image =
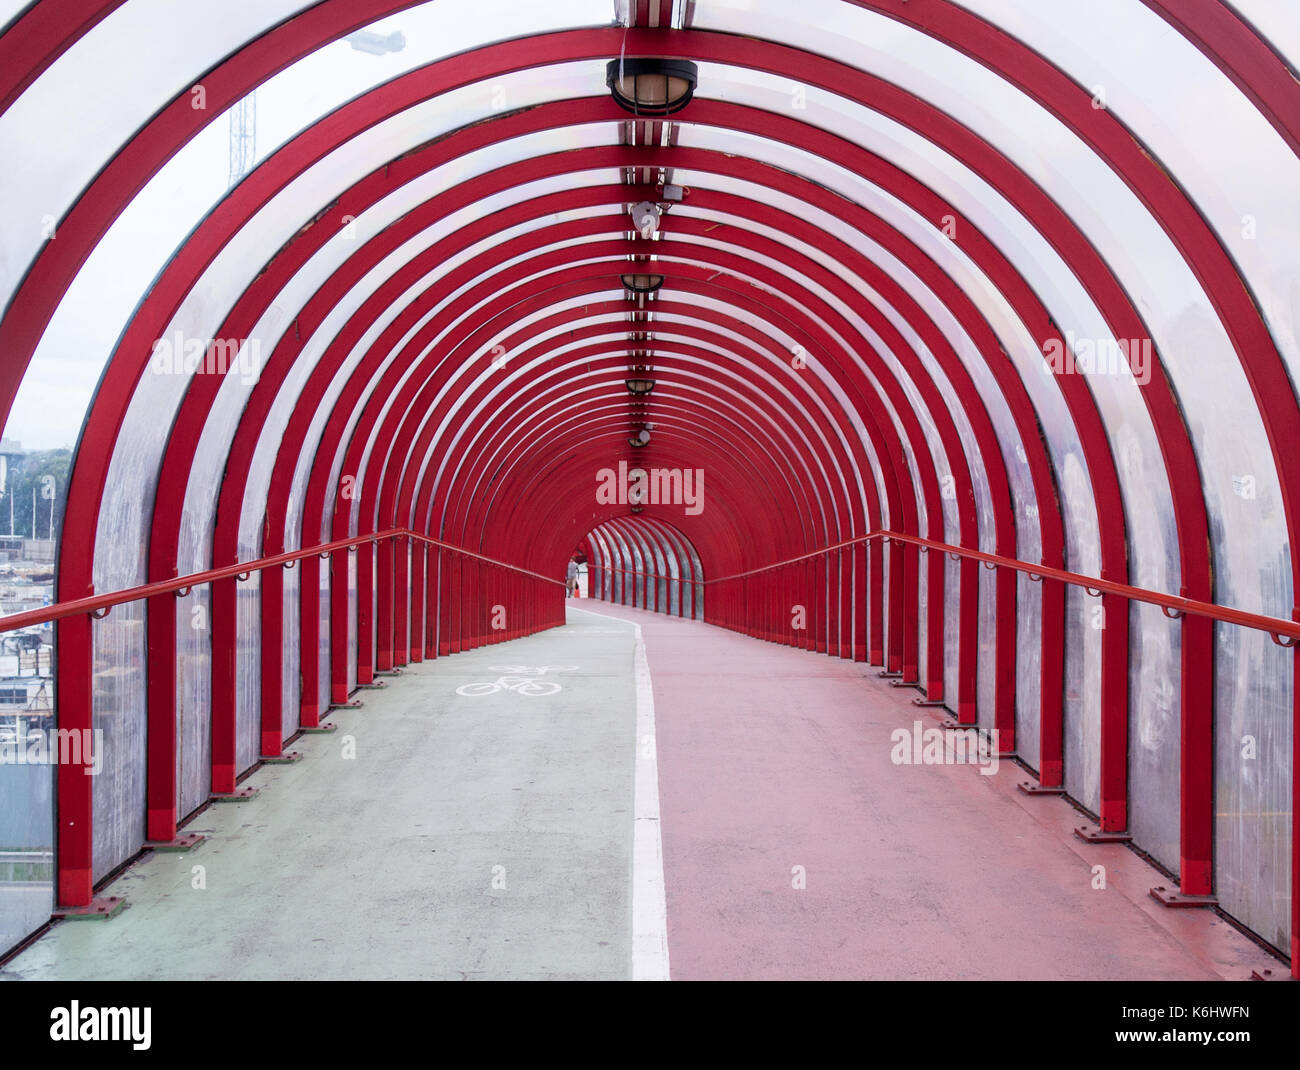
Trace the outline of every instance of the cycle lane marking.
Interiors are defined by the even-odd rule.
[[[536,679],[550,672],[580,671],[580,667],[575,665],[545,666],[534,667],[517,665],[497,665],[489,667],[489,671],[502,673],[496,681],[479,681],[463,684],[456,688],[456,693],[463,697],[481,697],[505,691],[512,691],[528,697],[550,696],[558,693],[564,689],[559,682]]]
[[[636,758],[634,778],[634,811],[632,877],[632,980],[670,980],[670,972],[660,811],[655,715],[652,682],[641,625],[626,621],[633,627],[635,636],[634,669],[636,700]],[[566,607],[598,618],[605,615],[575,607]]]

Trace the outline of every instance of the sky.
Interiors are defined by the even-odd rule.
[[[83,267],[48,326],[22,384],[3,434],[29,450],[72,447],[81,431],[88,406],[108,358],[135,309],[178,246],[226,192],[229,167],[229,112],[220,113],[149,182],[101,241]],[[517,0],[437,0],[369,25],[368,30],[385,36],[399,30],[407,42],[401,52],[378,56],[355,49],[346,41],[337,41],[300,60],[257,90],[257,163],[311,122],[375,85],[439,56],[453,54],[495,38],[516,36],[564,26],[612,24],[616,0],[551,0],[545,5],[520,5]],[[14,3],[0,0],[0,25]],[[214,311],[214,330],[221,319]]]

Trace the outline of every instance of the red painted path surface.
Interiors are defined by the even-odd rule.
[[[913,707],[914,689],[895,689],[874,677],[878,669],[744,637],[713,626],[582,599],[578,607],[636,622],[643,630],[654,691],[671,974],[674,979],[879,978],[904,979],[1247,979],[1252,968],[1277,968],[1278,963],[1210,910],[1170,910],[1150,899],[1149,888],[1169,881],[1127,847],[1087,845],[1070,834],[1088,819],[1060,798],[1022,796],[1015,785],[1029,776],[1011,761],[987,777],[972,766],[893,765],[891,731],[939,725],[938,711]],[[1094,888],[1097,865],[1105,866],[1105,889]],[[796,865],[804,868],[806,888],[794,889]]]

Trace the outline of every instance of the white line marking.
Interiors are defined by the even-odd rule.
[[[658,781],[657,748],[652,684],[641,627],[633,622],[624,622],[632,625],[635,633],[634,669],[636,693],[636,756],[634,794],[634,820],[632,862],[632,980],[670,980]],[[590,615],[612,619],[597,612],[569,607]]]

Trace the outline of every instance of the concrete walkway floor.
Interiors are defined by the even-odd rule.
[[[209,837],[192,853],[147,855],[103,892],[126,897],[128,909],[109,921],[63,921],[6,966],[6,975],[34,979],[313,979],[628,978],[631,974],[630,884],[636,727],[633,625],[575,614],[575,623],[533,636],[407,667],[382,690],[359,691],[364,708],[331,713],[338,732],[303,736],[291,746],[306,756],[297,764],[264,766],[240,785],[261,789],[249,803],[212,805],[184,830]]]
[[[912,706],[915,689],[895,689],[876,677],[877,668],[760,641],[704,624],[592,601],[583,605],[641,625],[654,686],[669,944],[673,979],[1248,979],[1253,968],[1279,970],[1279,962],[1210,911],[1165,909],[1148,892],[1168,880],[1127,847],[1088,845],[1071,833],[1089,820],[1059,797],[1026,797],[1015,787],[1029,775],[1013,762],[1000,762],[994,775],[982,775],[974,765],[895,765],[893,731],[936,728],[950,713]]]
[[[364,709],[336,711],[337,734],[305,736],[293,745],[307,756],[297,765],[263,767],[245,783],[263,789],[253,802],[208,808],[190,828],[210,838],[190,854],[147,856],[107,889],[131,905],[111,922],[60,922],[3,971],[13,978],[620,978],[655,975],[665,896],[672,978],[1237,979],[1278,964],[1211,911],[1163,909],[1147,892],[1166,879],[1127,848],[1083,844],[1070,834],[1085,818],[1060,798],[1024,798],[1014,787],[1027,774],[1007,761],[988,777],[969,765],[895,765],[891,732],[940,722],[865,666],[761,642],[698,623],[583,600],[562,629],[408,668],[382,691],[363,692]],[[643,669],[638,703],[638,625],[653,687],[653,714]]]

